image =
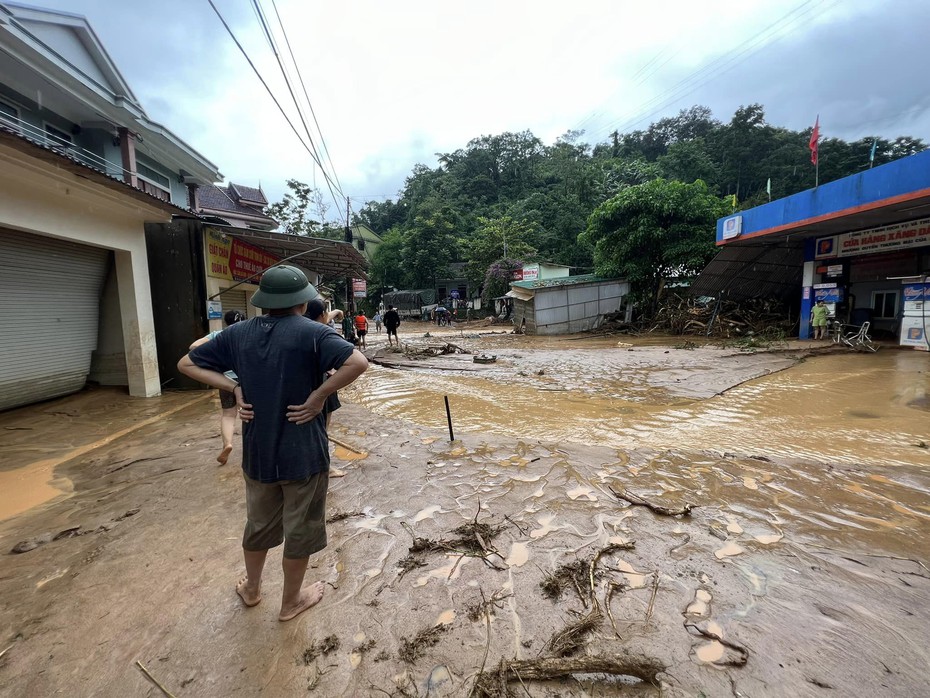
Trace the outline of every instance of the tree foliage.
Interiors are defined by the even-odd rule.
[[[669,277],[690,277],[700,272],[714,254],[716,220],[729,212],[729,206],[725,201],[711,192],[707,185],[699,180],[691,184],[657,179],[643,184],[627,188],[595,209],[590,218],[588,227],[582,235],[594,248],[594,257],[597,273],[602,276],[627,278],[631,283],[632,291],[639,299],[650,303],[656,299],[662,279]]]
[[[463,252],[467,260],[465,271],[469,281],[478,286],[486,276],[488,269],[492,264],[510,256],[526,260],[534,257],[538,252],[528,241],[537,237],[537,229],[535,224],[524,221],[515,220],[508,215],[499,218],[491,219],[482,217],[478,219],[479,226],[470,238],[463,241]]]
[[[482,283],[489,266],[502,258],[489,242],[504,229],[519,231],[525,248],[508,249],[508,257],[532,258],[569,265],[584,271],[604,265],[604,250],[596,255],[593,234],[579,235],[589,229],[591,213],[630,190],[663,178],[666,185],[703,181],[708,195],[736,196],[741,209],[767,202],[766,186],[770,179],[773,199],[811,188],[815,179],[808,146],[811,129],[796,131],[768,124],[761,104],[741,106],[728,121],[717,120],[707,107],[695,106],[636,131],[612,134],[607,141],[589,145],[581,132],[569,131],[548,146],[528,131],[479,136],[458,150],[437,154],[435,166],[415,165],[396,200],[367,203],[355,217],[380,233],[394,231],[393,245],[383,245],[378,253],[388,262],[375,261],[373,274],[383,286],[432,286],[432,279],[443,277],[449,262],[465,262],[472,283]],[[852,142],[827,137],[820,145],[820,184],[867,169],[872,143],[876,142],[875,166],[925,149],[923,141],[908,137],[889,139],[868,137]],[[714,227],[710,220],[704,232],[712,238]]]
[[[281,201],[271,204],[264,209],[264,213],[278,221],[280,232],[299,235],[335,239],[342,239],[342,228],[326,221],[326,215],[328,208],[320,191],[296,179],[288,179],[286,183],[288,189]]]

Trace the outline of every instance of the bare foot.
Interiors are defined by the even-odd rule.
[[[287,621],[292,619],[317,604],[323,597],[325,586],[323,582],[316,582],[310,586],[301,590],[298,602],[292,606],[283,606],[279,615],[279,621]]]
[[[217,462],[221,465],[225,465],[231,452],[233,447],[230,445],[224,447],[220,454],[216,458]]]
[[[329,478],[340,478],[345,476],[346,472],[337,468],[330,467],[329,474]]]
[[[241,598],[246,607],[251,607],[256,606],[261,600],[260,586],[257,588],[253,588],[249,583],[247,577],[243,577],[237,584],[236,591]]]

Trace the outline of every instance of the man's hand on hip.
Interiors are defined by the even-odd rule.
[[[288,405],[287,420],[297,424],[304,424],[311,421],[319,415],[325,405],[326,398],[314,391],[302,405]]]

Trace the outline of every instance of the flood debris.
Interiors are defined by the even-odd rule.
[[[546,650],[555,657],[568,657],[577,653],[584,645],[587,638],[600,624],[604,617],[599,608],[595,607],[592,611],[573,622],[568,624],[552,636],[546,645]]]
[[[797,320],[780,302],[770,299],[751,299],[738,302],[721,299],[710,303],[701,298],[683,297],[676,294],[667,294],[652,319],[644,320],[642,329],[649,333],[666,333],[676,335],[701,335],[722,338],[737,338],[752,334],[759,335],[786,335],[796,328]],[[612,327],[612,323],[606,323],[601,328],[608,329]]]
[[[451,625],[445,624],[440,625],[436,625],[420,631],[410,638],[402,638],[398,651],[398,658],[405,663],[412,664],[424,655],[427,649],[434,646],[439,643],[441,636],[451,628]]]
[[[319,641],[312,642],[304,651],[302,655],[302,660],[305,666],[310,666],[313,661],[321,656],[325,656],[339,649],[340,645],[340,641],[336,635],[330,635]]]
[[[481,593],[482,600],[471,604],[467,605],[465,609],[467,618],[472,622],[477,622],[485,618],[485,616],[491,613],[491,609],[503,610],[503,601],[514,596],[514,593],[506,593],[502,590],[497,591],[489,598],[485,598],[483,589]]]
[[[630,550],[635,548],[635,542],[611,544],[599,550],[590,558],[581,558],[559,566],[552,572],[546,575],[540,585],[543,595],[553,601],[559,601],[566,589],[573,588],[581,601],[586,608],[590,600],[592,605],[596,605],[595,594],[595,580],[600,574],[596,568],[599,561],[603,555],[622,550]]]
[[[626,490],[618,491],[612,487],[609,487],[610,491],[618,498],[625,501],[634,506],[643,506],[660,515],[669,516],[689,516],[691,512],[698,505],[686,504],[679,508],[672,508],[650,502]]]
[[[373,649],[376,645],[376,641],[372,638],[365,642],[353,648],[352,652],[358,654],[363,655],[367,653]]]
[[[136,665],[144,674],[163,694],[169,698],[175,698],[173,694],[153,676],[141,662],[137,660]]]
[[[488,567],[497,570],[507,569],[491,561],[491,556],[496,556],[503,561],[504,557],[490,542],[503,530],[503,526],[477,521],[482,509],[480,502],[474,519],[453,529],[450,533],[454,537],[435,540],[418,536],[406,522],[401,523],[413,539],[406,556],[399,561],[398,566],[402,571],[401,576],[408,571],[426,565],[423,556],[435,552],[443,552],[482,559]]]
[[[575,674],[603,674],[633,677],[651,685],[658,685],[657,676],[666,669],[665,665],[651,657],[627,655],[625,656],[590,656],[525,660],[501,660],[496,669],[480,673],[476,679],[471,695],[477,698],[504,698],[515,695],[507,684],[512,681],[519,681],[526,693],[525,681],[543,681],[569,677]]]
[[[483,353],[473,356],[473,363],[484,364],[491,364],[497,362],[497,356]]]
[[[409,345],[405,345],[403,352],[406,357],[413,359],[433,358],[439,356],[454,354],[471,354],[472,352],[457,345],[447,341],[444,345],[429,345],[422,347],[418,347]]]
[[[139,513],[142,509],[134,508],[92,529],[85,529],[80,525],[69,527],[54,534],[48,533],[18,542],[10,551],[11,554],[20,554],[28,552],[48,543],[65,539],[106,532],[112,530],[116,524]]]
[[[748,648],[734,641],[724,639],[721,635],[708,629],[705,624],[699,625],[691,622],[687,622],[683,625],[689,633],[696,634],[707,639],[714,640],[718,642],[725,647],[732,650],[738,654],[734,657],[724,658],[714,661],[714,664],[721,666],[729,666],[740,667],[746,664],[750,655]]]
[[[560,601],[566,589],[574,588],[581,600],[585,600],[585,595],[582,591],[582,585],[587,583],[589,564],[585,561],[580,559],[566,564],[562,564],[544,578],[540,585],[543,595],[553,601]]]
[[[358,511],[353,511],[343,512],[338,510],[326,519],[326,523],[328,524],[344,520],[350,518],[356,518],[365,516],[364,512]]]

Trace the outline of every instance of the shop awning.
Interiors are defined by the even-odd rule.
[[[789,301],[800,294],[804,259],[803,240],[793,240],[770,244],[730,243],[722,248],[690,286],[689,294],[693,296],[724,297],[736,301],[754,298],[773,298],[784,302]]]
[[[294,255],[300,255],[287,262],[311,272],[317,273],[327,280],[352,277],[351,278],[367,279],[368,261],[352,244],[336,240],[237,228],[229,226],[211,226],[220,230],[226,235],[254,245],[283,260]]]

